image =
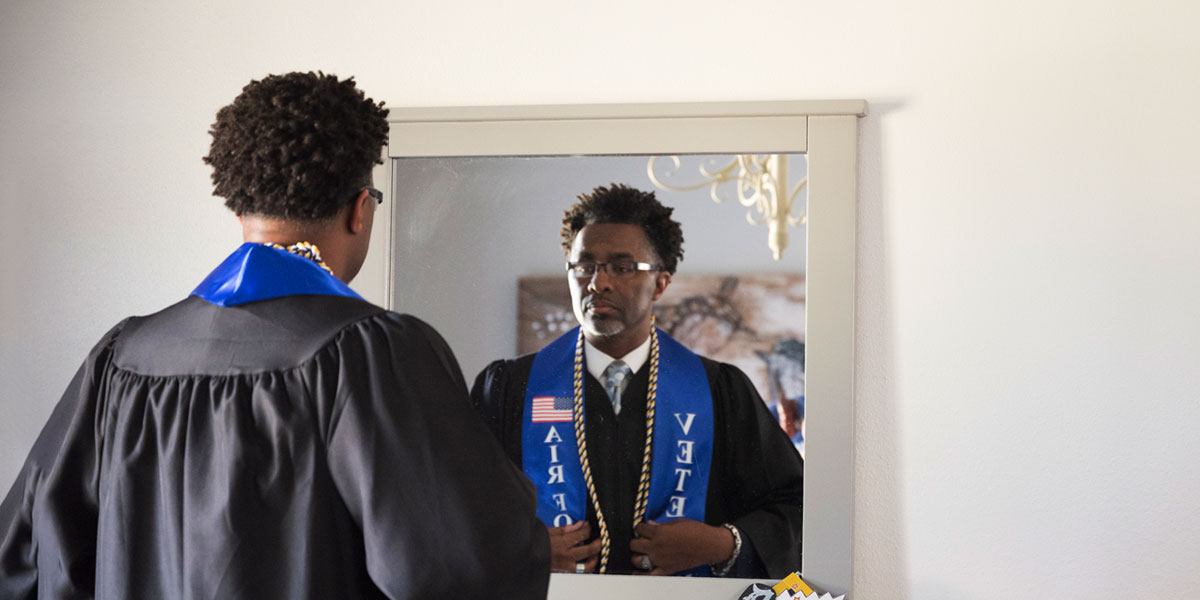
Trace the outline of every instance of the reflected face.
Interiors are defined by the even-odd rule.
[[[613,274],[612,269],[597,269],[591,277],[578,277],[568,273],[573,310],[589,343],[611,356],[620,357],[640,344],[649,335],[653,304],[664,292],[670,280],[670,274],[664,271],[638,271],[621,276]],[[630,224],[600,223],[585,226],[575,237],[568,260],[572,262],[589,262],[609,264],[621,261],[633,261],[659,265],[659,260],[640,226]]]

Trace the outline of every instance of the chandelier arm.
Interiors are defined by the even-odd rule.
[[[719,182],[712,182],[710,189],[710,198],[716,203],[720,204],[724,203],[724,198],[721,198],[718,191]]]
[[[722,177],[729,180],[732,175],[733,169],[738,166],[738,162],[735,158],[726,165],[715,171],[709,172],[703,163],[698,167],[699,173],[703,176],[710,179],[717,177]],[[674,158],[678,161],[677,157]]]
[[[647,174],[653,184],[662,189],[672,191],[693,191],[710,185],[715,186],[730,180],[729,178],[722,179],[717,181],[704,181],[694,185],[682,186],[678,186],[665,183],[655,174],[654,168],[655,162],[662,156],[652,156],[649,160],[647,166]],[[681,164],[678,156],[668,156],[674,163],[677,169]]]
[[[787,163],[788,157],[775,154],[738,154],[729,163],[712,170],[704,164],[699,165],[698,172],[706,181],[693,185],[672,185],[664,183],[654,172],[656,162],[661,156],[651,157],[647,165],[647,172],[651,181],[659,188],[672,191],[692,191],[708,186],[710,198],[716,203],[724,203],[718,188],[724,183],[735,182],[738,203],[747,209],[746,220],[751,225],[769,225],[768,242],[776,260],[780,259],[783,250],[787,244],[787,227],[807,223],[807,211],[804,205],[798,217],[791,214],[795,201],[807,186],[808,180],[805,176],[789,192]],[[676,170],[682,165],[678,156],[668,156]],[[664,178],[673,174],[672,170],[664,173]]]
[[[807,187],[807,177],[803,177],[796,185],[793,189],[789,197],[789,204],[791,204],[799,194],[803,190]]]
[[[795,204],[795,200],[799,197],[800,192],[806,188],[807,184],[807,177],[803,177],[796,185],[793,189],[788,199],[787,208],[787,223],[791,226],[796,226],[806,222],[807,218],[807,214],[806,208],[802,209],[800,216],[792,216],[792,208]]]
[[[741,154],[736,156],[743,173],[748,173],[758,175],[767,172],[766,163],[770,155]]]
[[[763,188],[771,186],[771,181],[770,174],[764,171],[756,172],[751,172],[743,171],[739,176],[739,184],[738,188],[740,205],[747,207],[756,206],[758,210],[762,211],[761,207],[766,196]],[[754,190],[754,194],[747,196],[745,192],[750,189]]]
[[[737,185],[738,200],[741,205],[748,207],[753,205],[756,201],[759,192],[752,183],[743,178],[739,178]],[[747,196],[747,191],[754,190],[753,194]]]

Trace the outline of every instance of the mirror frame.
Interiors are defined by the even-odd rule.
[[[388,159],[417,157],[783,153],[804,153],[808,162],[806,333],[806,458],[802,564],[805,579],[819,589],[836,593],[851,592],[854,489],[854,353],[857,119],[866,115],[867,103],[861,100],[763,102],[404,108],[389,107],[390,135],[386,153]],[[695,597],[729,598],[742,591],[749,579],[709,585],[672,578],[553,575],[550,598],[596,598],[686,594]],[[394,311],[395,273],[393,259],[399,225],[388,202],[376,217],[391,225],[374,228],[372,245],[378,249],[363,270],[383,288],[369,295]],[[377,181],[386,180],[394,190],[390,159],[376,171]]]

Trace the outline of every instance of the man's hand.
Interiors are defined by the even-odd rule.
[[[601,548],[601,541],[599,537],[590,544],[582,545],[590,536],[590,527],[586,521],[579,521],[570,525],[559,527],[548,527],[551,551],[551,572],[568,573],[577,573],[577,563],[584,563],[583,573],[593,573],[598,565]]]
[[[691,519],[679,519],[660,524],[649,521],[639,524],[635,530],[637,537],[631,541],[632,562],[637,574],[668,575],[703,565],[719,564],[729,560],[735,547],[733,537],[728,529],[718,526],[711,526]],[[643,570],[642,557],[647,555],[653,568],[649,571]]]

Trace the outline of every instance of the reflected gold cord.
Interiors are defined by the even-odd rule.
[[[584,406],[583,385],[583,332],[581,328],[577,338],[574,357],[573,387],[574,391],[573,422],[582,472],[587,490],[596,514],[601,542],[601,555],[598,573],[605,573],[611,548],[611,541],[590,468],[588,457],[583,415]],[[634,509],[633,522],[634,528],[644,521],[648,498],[653,442],[653,432],[659,364],[659,345],[655,325],[652,317],[650,340],[650,378],[646,403],[646,435],[641,472]]]

